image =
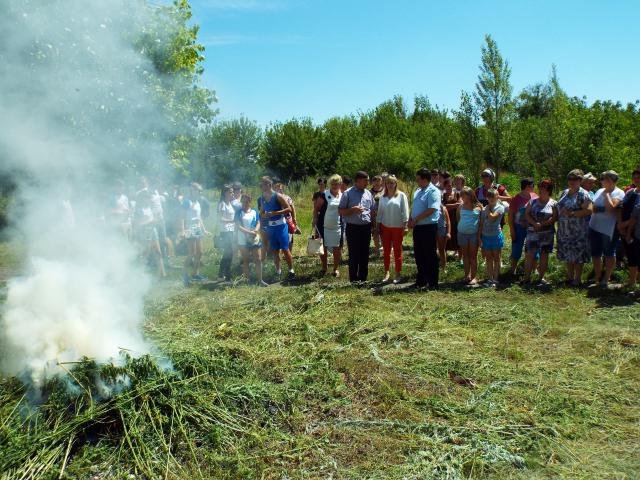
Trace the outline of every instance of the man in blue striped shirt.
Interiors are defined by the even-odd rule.
[[[419,188],[414,192],[410,218],[408,224],[413,230],[414,254],[417,268],[416,287],[427,287],[431,289],[438,289],[439,265],[437,250],[437,226],[440,215],[441,193],[439,189],[431,183],[431,173],[427,168],[422,168],[416,172],[416,181]]]

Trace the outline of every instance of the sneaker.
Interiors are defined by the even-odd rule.
[[[269,285],[268,283],[263,280],[258,283],[259,288],[260,287],[268,287]]]
[[[275,271],[275,273],[278,277],[279,276],[282,274],[282,270],[280,269],[279,269]]]
[[[402,279],[400,275],[396,275],[396,276],[393,281],[393,284],[397,284],[396,285],[400,283]]]
[[[539,287],[545,287],[549,286],[549,282],[546,279],[542,278],[537,285]]]
[[[201,274],[199,274],[192,276],[192,278],[195,281],[203,281],[207,280],[207,277],[206,277]],[[223,280],[227,280],[226,279],[223,275],[223,277],[219,277],[219,279]]]
[[[288,278],[293,278],[295,277],[295,273],[293,269],[289,270],[288,274]]]
[[[337,278],[341,277],[340,276],[340,272],[339,270],[335,270],[333,273],[333,276]]]
[[[382,281],[382,283],[388,283],[390,279],[390,274],[387,272],[384,277]]]

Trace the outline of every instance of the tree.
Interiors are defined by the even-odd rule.
[[[269,126],[266,131],[261,151],[261,163],[269,173],[275,174],[285,181],[304,179],[309,176],[314,175],[322,168],[317,151],[319,131],[312,123],[310,119],[294,119],[283,123],[276,123]]]
[[[479,113],[473,102],[470,93],[462,91],[461,98],[460,109],[455,113],[457,126],[460,132],[460,138],[466,160],[467,169],[473,183],[477,183],[482,164],[482,144],[479,126]]]
[[[239,119],[217,122],[202,130],[197,137],[198,146],[193,159],[192,178],[209,186],[221,186],[235,181],[239,181],[245,184],[254,184],[261,173],[261,169],[258,163],[259,151],[263,136],[263,132],[256,122],[240,117]]]
[[[497,44],[490,35],[485,35],[485,43],[481,51],[481,63],[474,98],[489,133],[490,147],[490,159],[496,173],[498,176],[503,162],[506,134],[512,117],[513,107],[511,96],[512,92],[510,81],[511,70],[508,63],[499,52]]]

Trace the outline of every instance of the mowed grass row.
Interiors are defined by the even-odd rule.
[[[149,309],[148,332],[164,350],[203,352],[218,347],[242,358],[259,381],[288,391],[293,409],[281,427],[292,455],[275,439],[266,438],[256,447],[254,473],[265,478],[385,478],[636,478],[640,469],[637,452],[640,438],[638,396],[639,392],[640,304],[622,292],[592,297],[585,291],[556,288],[549,291],[523,290],[515,284],[496,291],[483,289],[465,290],[453,283],[463,275],[460,266],[453,262],[442,276],[447,284],[440,292],[381,290],[374,284],[355,289],[343,279],[317,278],[318,260],[302,256],[305,237],[296,237],[296,269],[299,278],[295,284],[261,288],[240,285],[217,290],[195,289],[180,291],[170,300],[157,300]],[[299,220],[305,232],[310,231],[310,188],[295,196]],[[382,279],[381,260],[372,258],[370,279]],[[215,276],[217,252],[209,250],[207,273]],[[563,279],[563,268],[553,261],[549,278]],[[409,279],[416,270],[408,249],[405,272]],[[270,261],[266,262],[266,278],[276,281]],[[460,378],[474,381],[476,389],[455,382]]]

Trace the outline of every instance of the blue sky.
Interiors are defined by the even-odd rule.
[[[561,85],[572,96],[586,96],[588,101],[607,99],[629,102],[640,98],[640,36],[638,24],[640,1],[546,1],[456,1],[212,0],[191,0],[195,23],[200,24],[200,40],[206,47],[204,85],[215,90],[219,98],[220,118],[232,118],[243,114],[263,125],[296,117],[309,117],[318,123],[334,115],[346,115],[369,109],[396,94],[402,94],[410,105],[416,94],[427,95],[433,104],[450,109],[457,109],[461,90],[472,90],[477,77],[481,49],[485,33],[491,34],[511,66],[514,94],[529,85],[548,79],[552,64],[556,64]]]

